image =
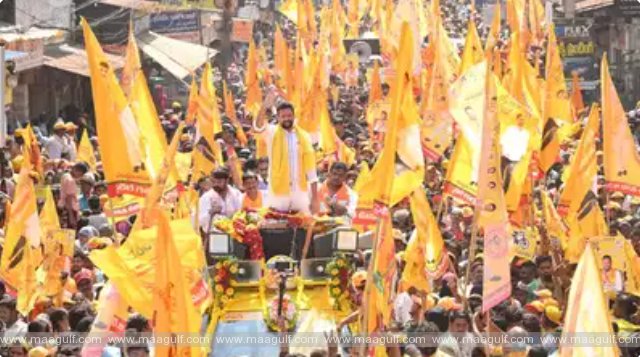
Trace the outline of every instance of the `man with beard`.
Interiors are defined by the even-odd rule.
[[[265,140],[269,161],[269,177],[268,181],[269,189],[268,200],[265,206],[281,211],[294,211],[306,214],[316,214],[319,210],[319,203],[317,189],[317,178],[315,154],[309,134],[294,124],[295,116],[294,107],[289,103],[280,103],[277,108],[277,118],[278,124],[266,124],[266,112],[272,108],[276,100],[275,90],[272,90],[265,99],[263,105],[254,125],[254,129]]]
[[[535,262],[538,271],[538,275],[542,284],[542,287],[552,292],[553,296],[557,300],[562,301],[563,295],[562,283],[560,279],[559,273],[554,269],[552,257],[548,255],[542,255],[536,257]]]
[[[334,162],[330,168],[328,178],[320,188],[319,193],[321,211],[333,217],[342,216],[353,217],[355,213],[357,202],[357,194],[348,187],[345,183],[347,171],[347,165],[342,162]]]
[[[230,175],[227,169],[223,168],[217,168],[212,175],[212,188],[203,194],[199,201],[200,212],[199,217],[200,227],[206,230],[210,227],[210,223],[213,217],[220,215],[230,217],[242,208],[242,193],[235,188],[229,185],[229,179]]]

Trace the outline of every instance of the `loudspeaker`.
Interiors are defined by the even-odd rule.
[[[245,260],[238,260],[238,268],[237,281],[239,284],[243,284],[258,283],[261,276],[261,261]]]
[[[358,238],[358,248],[359,250],[363,250],[372,249],[373,245],[374,231],[369,231],[367,232],[359,235]]]
[[[329,278],[328,274],[326,270],[326,266],[331,260],[331,258],[312,258],[310,259],[306,259],[301,262],[301,277],[306,280],[319,281],[323,281]]]
[[[372,55],[380,55],[380,43],[378,39],[353,39],[351,40],[343,40],[343,43],[347,52],[350,53],[355,53],[358,55],[360,63],[367,63]]]

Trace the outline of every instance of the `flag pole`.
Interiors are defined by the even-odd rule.
[[[470,284],[469,279],[471,270],[471,266],[476,254],[477,245],[478,225],[478,218],[480,211],[478,203],[476,202],[474,217],[472,225],[469,249],[469,254],[467,260],[467,265],[465,270],[464,283],[464,290],[462,295],[463,305],[463,310],[466,310],[468,307],[467,290]]]
[[[606,188],[606,183],[605,185],[604,191],[605,193],[605,207],[606,211],[607,231],[611,225],[611,208],[609,207],[610,197],[610,193]]]
[[[369,321],[367,310],[369,308],[371,291],[373,283],[373,277],[374,265],[378,252],[377,245],[380,239],[383,220],[379,219],[376,226],[376,233],[373,246],[372,253],[367,269],[367,282],[366,282],[364,295],[361,307],[361,326],[360,333],[364,335],[367,331]],[[361,356],[365,356],[367,346],[365,342],[360,348],[361,352]],[[385,209],[388,209],[385,204]]]

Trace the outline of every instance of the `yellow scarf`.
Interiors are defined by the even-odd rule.
[[[270,182],[272,192],[276,195],[285,196],[290,194],[290,182],[289,153],[286,132],[279,124],[274,135],[272,148]],[[315,154],[308,134],[303,130],[294,125],[293,131],[296,135],[298,140],[298,151],[299,187],[301,191],[307,192],[307,180],[306,173],[315,168]]]

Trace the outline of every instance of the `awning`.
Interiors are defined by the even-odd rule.
[[[112,6],[130,9],[139,10],[148,10],[161,7],[157,2],[146,0],[138,0],[134,1],[130,0],[99,0],[99,3]]]
[[[216,50],[200,45],[174,39],[148,31],[138,35],[139,45],[141,50],[178,79],[184,79],[197,69],[203,65],[218,52]]]
[[[28,55],[28,53],[20,51],[16,51],[6,50],[4,56],[5,61],[10,61],[15,60],[21,58],[27,57]]]
[[[61,46],[56,48],[48,48],[45,52],[45,60],[44,65],[53,68],[87,77],[90,77],[89,66],[85,50],[78,48],[74,48],[67,46]],[[121,69],[124,65],[124,58],[120,56],[105,53],[106,57],[113,68],[115,70]]]

